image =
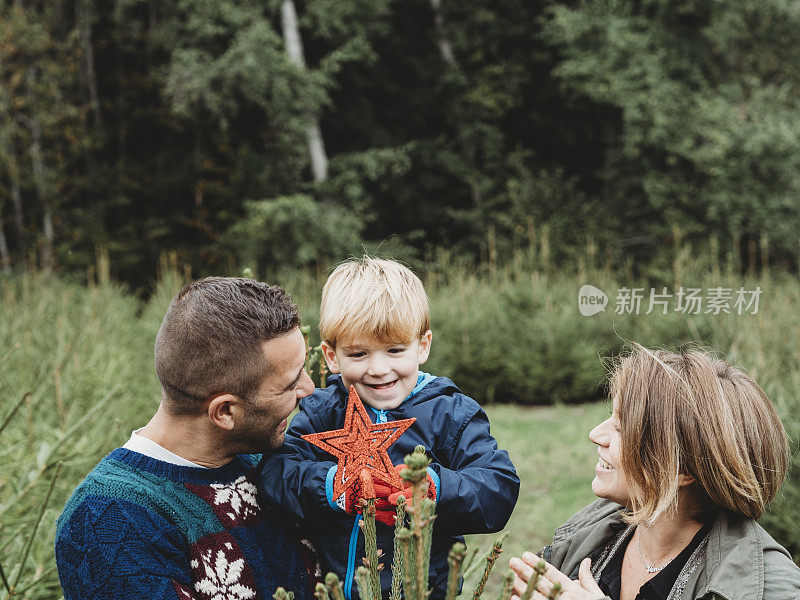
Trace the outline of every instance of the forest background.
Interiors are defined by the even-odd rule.
[[[24,582],[30,598],[58,594],[53,571],[50,523],[72,488],[100,456],[119,442],[111,428],[71,440],[75,433],[106,413],[144,419],[157,388],[148,359],[165,300],[179,281],[210,274],[241,274],[243,269],[286,286],[300,303],[306,322],[315,325],[320,285],[333,263],[365,251],[401,259],[422,275],[432,301],[436,342],[430,370],[446,374],[482,402],[565,406],[604,398],[602,358],[617,353],[627,340],[672,347],[691,342],[711,346],[745,366],[764,386],[785,420],[796,458],[800,433],[800,282],[800,4],[787,0],[698,1],[694,0],[260,0],[0,0],[0,270],[2,274],[0,400],[0,565]],[[751,314],[662,311],[614,314],[614,298],[602,314],[586,318],[578,312],[577,291],[583,285],[677,291],[680,287],[762,290],[761,309]],[[800,481],[796,460],[784,492],[763,523],[800,561]],[[57,463],[65,469],[47,497]]]

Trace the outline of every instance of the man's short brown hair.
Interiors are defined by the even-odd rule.
[[[257,390],[269,368],[265,363],[262,344],[299,326],[300,318],[297,307],[282,288],[243,278],[210,277],[187,284],[171,301],[157,335],[154,349],[156,371],[163,390],[163,397],[168,409],[175,414],[189,414],[198,410],[199,405],[216,394],[227,393],[246,398]]]

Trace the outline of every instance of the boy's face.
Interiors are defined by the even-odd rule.
[[[419,365],[423,364],[429,356],[432,334],[428,330],[423,336],[408,343],[385,344],[369,337],[340,341],[335,349],[323,342],[322,346],[324,355],[330,372],[341,375],[346,389],[353,385],[363,402],[377,410],[387,410],[396,408],[406,399],[416,385]]]

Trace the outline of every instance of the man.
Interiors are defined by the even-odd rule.
[[[306,353],[296,306],[281,288],[246,279],[214,277],[188,284],[172,299],[155,342],[155,364],[163,392],[158,410],[146,426],[134,432],[128,442],[105,457],[73,493],[58,521],[55,546],[59,576],[66,599],[205,599],[224,600],[269,599],[278,586],[294,591],[297,600],[312,598],[314,560],[291,532],[261,506],[250,478],[258,457],[246,453],[268,452],[282,444],[288,417],[301,398],[313,393],[313,383],[304,369]]]

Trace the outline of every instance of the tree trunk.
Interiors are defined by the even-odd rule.
[[[37,115],[30,117],[30,125],[32,138],[30,152],[33,174],[33,180],[39,200],[43,208],[43,239],[41,259],[43,270],[52,270],[53,266],[54,229],[53,225],[51,197],[48,190],[49,184],[48,170],[42,153],[41,128]],[[33,67],[28,69],[28,77],[29,87],[32,88],[33,79],[35,75]]]
[[[38,198],[43,208],[43,225],[42,266],[43,270],[53,270],[53,245],[54,235],[52,215],[52,208],[47,189],[47,170],[41,150],[41,131],[38,118],[34,117],[32,121],[32,135],[31,156],[33,172],[33,178]]]
[[[21,191],[17,174],[11,175],[11,196],[14,207],[14,211],[16,231],[18,251],[20,255],[24,255],[26,248],[24,247],[25,235]]]
[[[26,250],[24,246],[25,237],[20,180],[20,172],[16,146],[16,128],[20,122],[19,115],[8,114],[1,126],[8,133],[0,138],[0,152],[4,157],[9,181],[11,197],[14,210],[14,221],[15,219],[17,249],[20,255],[24,256]],[[3,94],[3,103],[6,104],[9,100],[6,96],[7,90],[0,87],[0,94]]]
[[[281,5],[282,27],[287,53],[291,62],[305,70],[305,65],[302,42],[299,31],[295,6],[293,0],[284,0]],[[306,130],[306,134],[313,178],[316,183],[322,182],[327,178],[328,160],[324,145],[324,141],[317,117],[312,117]]]
[[[44,205],[43,222],[43,231],[44,235],[43,239],[42,256],[42,266],[45,271],[52,271],[54,264],[54,233],[52,207],[49,202]]]
[[[15,237],[17,244],[17,250],[20,256],[24,256],[26,251],[25,244],[25,235],[20,178],[19,164],[14,146],[14,139],[2,145],[2,152],[5,154],[12,202],[14,210],[14,217],[16,233]]]
[[[76,0],[76,18],[80,32],[83,51],[85,77],[88,83],[90,104],[94,118],[94,125],[98,130],[102,125],[99,97],[97,87],[97,79],[95,67],[94,53],[92,41],[92,28],[91,17],[86,5],[86,0]]]
[[[291,61],[292,62],[304,68],[305,66],[302,43],[299,32],[296,12],[293,0],[284,0],[281,7],[282,17],[282,25],[286,49]]]
[[[318,120],[314,118],[308,128],[306,133],[307,137],[314,181],[318,183],[326,180],[327,176],[328,162],[321,130]]]
[[[11,275],[11,262],[4,226],[0,218],[0,263],[2,266],[2,272],[7,275]]]
[[[442,59],[450,66],[457,66],[457,64],[450,41],[445,35],[443,29],[443,18],[441,12],[441,0],[430,0],[434,15],[435,23],[438,35],[438,39],[437,42]]]

